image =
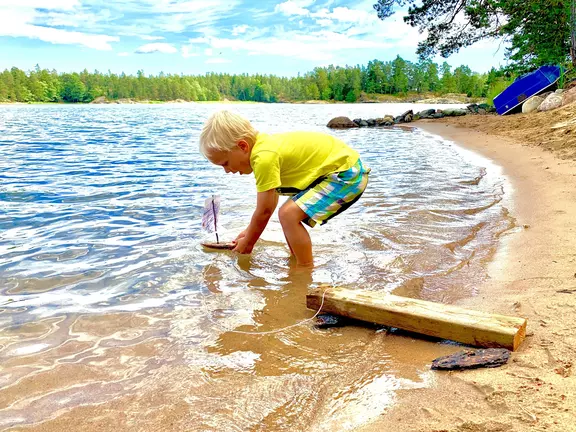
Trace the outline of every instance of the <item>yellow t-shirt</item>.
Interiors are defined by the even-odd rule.
[[[287,132],[289,133],[271,134],[259,133],[250,155],[250,163],[256,179],[256,187],[258,192],[279,188],[294,188],[302,190],[319,178],[335,172],[345,171],[352,167],[359,160],[359,154],[343,142],[328,134],[317,132]]]

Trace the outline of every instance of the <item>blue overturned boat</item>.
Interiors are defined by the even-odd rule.
[[[523,103],[526,99],[545,91],[555,85],[559,79],[561,74],[561,68],[558,66],[543,66],[535,71],[518,77],[515,81],[502,92],[494,98],[494,105],[498,114],[503,115],[507,114],[513,111]]]

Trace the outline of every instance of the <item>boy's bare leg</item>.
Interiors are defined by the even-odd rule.
[[[284,237],[285,235],[285,239],[290,250],[292,256],[294,256],[295,255],[293,250],[287,237],[286,236],[285,234]]]
[[[292,200],[287,200],[279,210],[279,217],[288,245],[295,256],[298,266],[313,266],[312,245],[310,235],[302,223],[302,221],[308,217]]]

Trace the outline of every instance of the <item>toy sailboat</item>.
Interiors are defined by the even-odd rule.
[[[209,232],[214,232],[216,237],[216,242],[202,242],[201,244],[204,248],[219,250],[232,250],[237,245],[233,242],[220,242],[218,234],[218,219],[220,207],[220,197],[217,195],[213,195],[205,200],[204,209],[202,220],[202,228]]]

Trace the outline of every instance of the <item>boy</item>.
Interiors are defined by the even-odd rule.
[[[357,152],[333,136],[317,132],[291,132],[271,135],[258,132],[245,118],[227,111],[220,111],[211,116],[204,126],[200,136],[200,151],[214,164],[221,166],[227,173],[254,174],[256,180],[257,204],[248,228],[236,238],[234,251],[243,254],[250,253],[266,226],[278,203],[279,194],[292,196],[279,209],[278,215],[287,243],[299,266],[311,267],[313,263],[311,238],[303,223],[311,227],[322,224],[343,211],[359,199],[367,186],[369,169],[364,168]]]

